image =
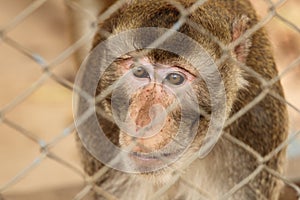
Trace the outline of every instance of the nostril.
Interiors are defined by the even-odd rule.
[[[136,132],[137,132],[142,128],[144,128],[138,125],[136,125]]]
[[[143,108],[139,110],[135,123],[136,123],[136,130],[138,130],[146,126],[156,124],[158,120],[159,121],[163,122],[165,120],[166,114],[165,108],[160,104],[154,104],[149,108]]]
[[[135,118],[135,129],[134,127],[135,133],[135,137],[144,138],[148,138],[160,133],[160,132],[164,126],[167,118],[167,113],[165,108],[160,104],[155,104],[151,105],[150,109],[144,107],[137,112],[138,113]]]

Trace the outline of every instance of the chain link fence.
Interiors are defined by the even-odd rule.
[[[87,49],[95,31],[96,20],[104,20],[123,5],[125,1],[121,0],[110,6],[108,10],[98,17],[94,17],[97,10],[89,9],[89,1],[86,1],[86,8],[74,1],[46,0],[2,1],[0,3],[2,12],[0,16],[0,39],[1,65],[0,126],[1,143],[0,148],[1,163],[0,178],[0,199],[90,199],[94,191],[109,199],[117,199],[114,195],[93,184],[98,178],[106,173],[108,167],[104,167],[92,177],[87,176],[83,171],[77,155],[74,138],[75,126],[72,120],[72,95],[75,72],[74,54],[83,47]],[[277,64],[280,72],[278,76],[270,81],[259,79],[264,84],[271,85],[280,79],[284,86],[287,100],[272,92],[265,90],[256,99],[226,122],[225,126],[232,123],[259,102],[268,92],[274,97],[287,104],[291,121],[289,138],[266,156],[262,156],[257,152],[230,135],[225,135],[226,139],[246,150],[257,160],[261,163],[251,174],[228,192],[225,196],[229,197],[248,183],[263,170],[280,179],[285,183],[286,187],[282,195],[282,199],[300,199],[300,189],[297,185],[300,181],[300,125],[300,93],[298,88],[300,69],[300,16],[298,12],[300,4],[297,0],[251,1],[261,16],[260,22],[245,34],[250,35],[262,27],[267,27],[273,46]],[[69,9],[74,9],[87,19],[89,29],[86,34],[77,35],[75,43],[70,37],[70,25],[67,13]],[[289,164],[287,168],[287,176],[283,176],[264,164],[289,144]],[[205,1],[200,0],[188,9],[184,9],[177,3],[170,1],[182,13],[189,14]],[[168,185],[159,190],[154,196],[162,194],[173,185]],[[179,27],[185,23],[191,23],[182,18],[174,26]],[[185,180],[189,185],[197,190],[198,188]]]

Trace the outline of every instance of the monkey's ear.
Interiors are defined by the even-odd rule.
[[[245,63],[251,46],[251,42],[250,38],[245,38],[244,34],[249,26],[249,22],[250,20],[247,16],[243,15],[242,16],[234,20],[233,24],[232,25],[232,42],[240,38],[242,39],[238,45],[234,48],[234,52],[233,52],[237,60],[241,62]]]

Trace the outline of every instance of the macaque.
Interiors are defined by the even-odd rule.
[[[105,147],[105,141],[95,139],[91,123],[78,131],[78,141],[85,172],[90,176],[94,175],[108,163],[108,170],[96,179],[95,183],[105,194],[95,189],[95,199],[105,199],[112,196],[118,199],[138,200],[155,199],[183,199],[187,200],[206,199],[255,200],[262,199],[274,200],[278,199],[283,185],[282,181],[264,169],[248,180],[237,190],[233,189],[259,167],[265,165],[280,174],[284,173],[285,147],[263,163],[246,148],[251,149],[262,157],[273,151],[287,138],[288,127],[288,118],[285,104],[268,93],[247,111],[230,123],[227,122],[266,90],[285,97],[279,80],[271,85],[265,84],[278,75],[269,41],[263,27],[249,34],[249,30],[257,24],[259,20],[249,0],[208,0],[201,3],[194,0],[134,0],[126,1],[106,18],[98,22],[89,57],[85,61],[84,80],[98,78],[94,95],[97,121],[106,138],[120,151],[125,152],[120,156],[110,149]],[[106,62],[102,59],[117,51],[111,62]],[[102,44],[106,45],[108,53],[98,53]],[[104,42],[120,37],[120,43]],[[99,75],[91,70],[92,66],[99,68]],[[83,82],[83,91],[89,88],[87,81]],[[166,33],[171,33],[163,40],[154,45]],[[106,5],[120,2],[100,1]],[[98,158],[104,155],[110,158],[102,160]],[[124,37],[131,31],[132,35]],[[104,10],[99,8],[100,15]],[[92,142],[90,146],[85,142]],[[242,145],[233,141],[239,141]]]

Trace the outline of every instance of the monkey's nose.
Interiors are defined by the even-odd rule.
[[[136,128],[137,136],[139,137],[146,138],[151,137],[159,133],[160,131],[163,127],[165,123],[167,117],[167,113],[164,107],[160,104],[153,104],[149,110],[149,112],[145,112],[142,108],[137,117],[135,121],[136,123]]]

